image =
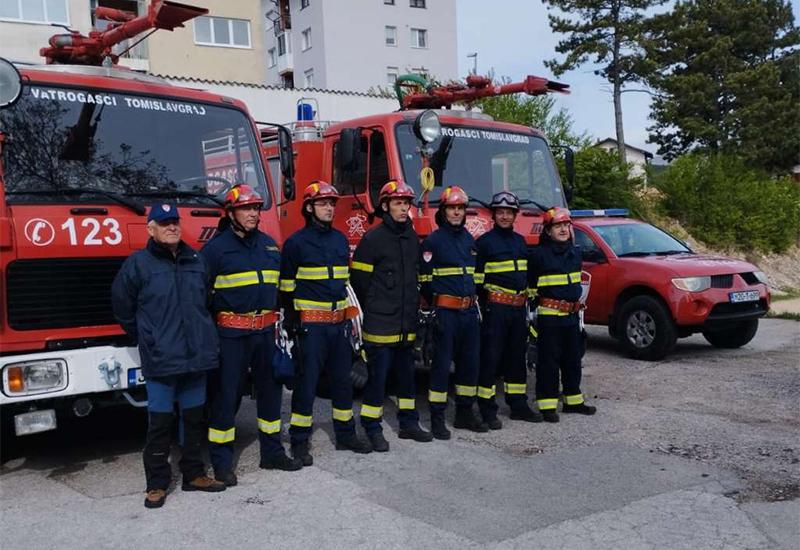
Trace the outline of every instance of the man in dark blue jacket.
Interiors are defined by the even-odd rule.
[[[217,492],[225,489],[225,485],[206,476],[206,469],[201,456],[201,444],[204,431],[203,413],[206,391],[206,372],[218,366],[218,343],[216,330],[207,310],[207,271],[199,254],[182,241],[178,209],[174,204],[154,204],[149,214],[147,228],[150,238],[145,249],[136,252],[126,259],[112,286],[112,302],[115,315],[125,331],[137,339],[142,373],[145,379],[148,399],[149,425],[143,457],[147,483],[146,508],[156,508],[163,505],[171,478],[171,468],[168,461],[170,450],[170,437],[174,421],[174,403],[178,403],[182,424],[182,456],[179,464],[183,477],[182,490]]]
[[[348,305],[346,285],[349,278],[349,248],[346,237],[332,226],[336,203],[339,196],[335,188],[326,182],[318,181],[308,185],[304,192],[302,212],[307,224],[287,239],[283,249],[280,280],[280,288],[288,326],[300,336],[301,373],[296,382],[292,398],[292,412],[289,430],[293,457],[301,460],[304,467],[313,464],[310,446],[313,407],[318,380],[321,372],[326,368],[330,377],[333,424],[337,450],[349,450],[362,454],[371,452],[371,444],[356,435],[352,406],[352,384],[350,376],[352,365],[352,351],[349,339],[352,328],[351,319],[357,315],[357,308]]]
[[[272,363],[276,352],[275,330],[280,259],[279,247],[272,238],[258,229],[263,198],[247,184],[233,186],[226,196],[224,228],[200,250],[208,266],[213,286],[211,309],[215,317],[220,338],[220,368],[209,379],[211,410],[208,434],[210,455],[216,478],[231,487],[238,484],[233,465],[235,432],[235,417],[240,405],[247,369],[251,369],[256,391],[261,468],[293,471],[302,468],[300,461],[287,458],[281,442],[281,420],[282,386],[273,378]]]

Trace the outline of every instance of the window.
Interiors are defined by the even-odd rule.
[[[303,9],[307,8],[309,5],[310,4],[310,0],[300,0],[300,8]]]
[[[286,35],[282,33],[277,38],[278,56],[282,56],[286,54]]]
[[[387,85],[393,86],[395,83],[399,74],[399,69],[396,67],[387,67],[386,75],[387,79]]]
[[[419,68],[412,68],[411,71],[412,73],[417,75],[427,80],[429,76],[427,69],[423,67]]]
[[[245,48],[251,48],[250,37],[250,22],[247,20],[243,20],[215,17],[204,17],[195,18],[194,25],[194,39],[196,44],[228,47]]]
[[[394,26],[385,26],[385,44],[388,46],[397,46],[397,28]]]
[[[411,28],[411,46],[414,48],[428,48],[427,30],[423,29]]]
[[[384,4],[387,5],[395,5],[395,1],[393,0],[384,0]]]
[[[58,23],[68,25],[67,0],[0,0],[0,19],[6,19],[40,23]]]
[[[313,88],[314,86],[314,73],[313,69],[309,69],[309,70],[304,71],[304,87],[307,88]]]
[[[410,0],[410,7],[415,8],[426,8],[426,4],[425,0]]]
[[[273,67],[277,64],[277,60],[276,49],[271,47],[268,51],[268,67]]]
[[[301,32],[302,50],[305,51],[310,49],[312,45],[311,36],[311,28],[308,28]]]

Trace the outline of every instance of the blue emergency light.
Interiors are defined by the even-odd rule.
[[[314,119],[314,115],[313,106],[308,103],[298,103],[297,108],[297,121],[311,121]]]
[[[593,210],[589,209],[583,210],[570,210],[570,215],[575,218],[586,217],[627,217],[629,214],[629,209],[621,208],[612,208],[610,209],[599,209]]]

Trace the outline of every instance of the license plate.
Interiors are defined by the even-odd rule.
[[[131,387],[144,384],[145,380],[142,374],[141,369],[136,368],[127,370],[128,382],[128,387]]]
[[[733,292],[729,294],[730,302],[735,303],[755,301],[758,301],[760,297],[758,291],[742,291],[740,292]]]

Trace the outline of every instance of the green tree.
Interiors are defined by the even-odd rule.
[[[570,209],[628,208],[638,214],[640,205],[635,192],[636,187],[641,184],[640,180],[630,176],[628,167],[620,163],[619,159],[616,154],[604,150],[597,147],[589,147],[575,152],[575,178]],[[566,181],[565,168],[563,158],[558,160],[562,181]]]
[[[651,117],[655,123],[649,128],[651,141],[659,145],[659,153],[669,160],[694,149],[740,156],[751,166],[784,173],[797,162],[800,145],[800,33],[795,25],[790,2],[781,0],[689,0],[677,2],[672,12],[651,18],[645,44],[648,55],[656,70],[649,75],[648,82],[657,93],[653,102]]]
[[[662,4],[665,0],[543,0],[545,4],[557,9],[558,13],[548,13],[551,29],[555,32],[569,35],[558,43],[556,51],[567,56],[562,62],[552,60],[544,62],[557,76],[590,62],[600,65],[595,72],[611,84],[619,159],[625,162],[625,144],[622,114],[622,95],[626,84],[639,81],[649,66],[641,51],[640,40],[647,9]]]

